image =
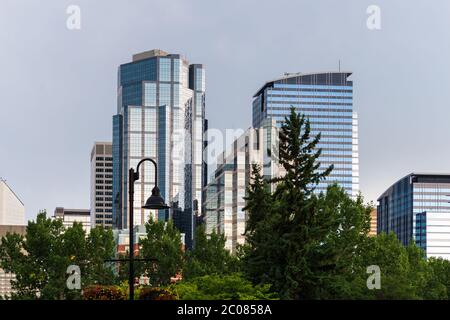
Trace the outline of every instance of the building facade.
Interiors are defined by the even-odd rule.
[[[158,165],[158,185],[162,196],[173,209],[155,211],[141,208],[155,184],[154,165],[146,161],[140,168],[141,178],[135,183],[134,204],[134,221],[136,225],[143,225],[151,216],[156,219],[164,220],[176,216],[177,225],[186,235],[186,242],[189,247],[193,237],[194,219],[193,208],[195,199],[202,204],[202,189],[205,184],[204,173],[206,166],[203,160],[203,148],[205,144],[203,134],[206,129],[205,112],[205,72],[202,64],[191,64],[179,54],[170,54],[158,49],[134,55],[132,61],[121,65],[118,72],[118,103],[117,114],[113,118],[113,223],[118,228],[128,228],[128,172],[130,168],[135,168],[141,159],[147,157],[154,159]]]
[[[16,278],[15,274],[11,273],[7,273],[2,269],[0,267],[0,297],[5,299],[11,296],[14,291],[12,287],[11,281],[15,280]],[[0,239],[8,233],[14,233],[22,235],[26,234],[26,225],[0,225]]]
[[[98,226],[102,226],[106,228],[111,228],[113,224],[112,213],[112,185],[113,175],[112,146],[112,142],[95,142],[91,152],[90,162],[91,164],[91,192],[90,196],[91,210],[91,223],[92,227]]]
[[[234,141],[231,148],[219,155],[217,162],[217,168],[210,182],[204,189],[204,195],[203,212],[206,231],[209,235],[214,231],[225,236],[226,240],[225,247],[234,253],[238,244],[244,244],[245,240],[244,234],[247,220],[246,213],[243,209],[245,204],[246,189],[250,182],[252,170],[252,164],[260,165],[264,178],[269,179],[281,175],[281,169],[278,163],[278,138],[279,132],[274,120],[267,119],[261,123],[261,127],[249,129]]]
[[[74,222],[81,223],[86,234],[89,234],[91,227],[91,211],[87,209],[68,209],[60,207],[55,208],[53,219],[61,219],[65,228],[72,227]]]
[[[0,178],[0,239],[8,233],[16,233],[21,235],[25,235],[26,229],[25,208],[23,203],[13,190],[10,187],[4,179]],[[2,269],[0,267],[0,297],[6,298],[11,296],[13,292],[11,281],[16,279],[15,275],[11,273],[7,273]]]
[[[369,236],[376,236],[377,234],[377,210],[375,207],[370,213],[370,227]]]
[[[388,189],[378,198],[377,217],[377,233],[383,232],[388,233],[392,231],[396,234],[399,240],[406,246],[413,241],[426,252],[427,257],[441,257],[446,259],[450,259],[450,175],[438,174],[419,174],[411,173],[394,184]]]
[[[357,114],[353,109],[353,82],[349,79],[351,72],[303,73],[287,74],[280,78],[265,83],[254,96],[253,105],[253,127],[259,127],[265,118],[274,118],[279,127],[293,106],[298,113],[304,114],[309,118],[311,125],[311,135],[314,136],[321,132],[321,139],[317,147],[322,149],[322,154],[319,159],[322,171],[333,164],[335,168],[327,179],[318,185],[316,191],[325,191],[329,183],[338,182],[350,195],[355,196],[359,193],[359,166],[358,143],[358,123]]]
[[[5,225],[25,225],[25,208],[23,203],[13,190],[9,186],[4,179],[0,178],[0,226]]]

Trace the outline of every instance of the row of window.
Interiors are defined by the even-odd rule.
[[[102,179],[103,178],[113,178],[113,175],[105,174],[107,175],[100,174],[96,174],[96,178]]]
[[[100,197],[96,197],[96,201],[105,201],[112,202],[112,198],[110,197],[104,197],[106,198]]]
[[[328,85],[319,85],[299,84],[290,84],[274,83],[274,88],[284,88],[305,89],[315,89],[336,90],[344,90],[350,92],[354,89],[350,86],[346,86]]]
[[[96,184],[112,184],[112,180],[96,180],[96,182],[95,180]]]
[[[110,185],[106,185],[104,186],[100,185],[96,185],[96,189],[98,190],[102,190],[104,189],[108,190],[112,190],[112,186]]]
[[[109,196],[107,195],[112,195],[112,192],[106,191],[105,192],[101,191],[96,191],[96,195],[105,195]]]
[[[338,98],[335,97],[321,98],[318,97],[308,98],[300,96],[296,97],[276,96],[270,96],[267,100],[269,105],[273,102],[277,103],[288,103],[290,102],[297,103],[301,104],[306,102],[319,103],[325,103],[334,104],[336,103],[341,104],[343,103],[348,104],[352,104],[353,100],[351,98],[345,97],[347,98],[342,97]]]

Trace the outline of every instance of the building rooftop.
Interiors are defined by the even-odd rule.
[[[170,54],[160,49],[151,49],[153,50],[146,51],[132,55],[132,61],[134,62],[150,58],[158,56],[166,56]]]
[[[63,207],[56,207],[54,213],[55,216],[70,215],[89,215],[90,217],[90,210],[88,209],[67,209]]]
[[[411,183],[450,183],[450,173],[435,173],[417,172],[415,173],[413,172],[401,178],[394,183],[381,194],[377,199],[379,202],[381,198],[385,197],[388,191],[401,181],[409,177]]]
[[[20,198],[18,196],[7,183],[7,181],[1,177],[0,178],[0,183],[3,183],[11,192],[24,207],[24,204]]]
[[[289,79],[306,77],[314,75],[331,74],[345,74],[347,79],[351,74],[352,76],[352,72],[348,71],[326,71],[324,72],[320,72],[300,73],[302,72],[294,73],[286,73],[281,77],[268,81],[255,93],[253,97],[257,97],[266,87],[272,86],[276,82],[281,82]]]

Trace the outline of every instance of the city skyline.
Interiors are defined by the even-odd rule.
[[[57,206],[89,208],[89,152],[94,141],[110,141],[112,137],[111,119],[116,103],[116,67],[128,61],[131,54],[156,48],[184,54],[193,63],[205,63],[207,71],[208,91],[206,116],[212,128],[241,128],[245,130],[251,126],[251,97],[264,81],[281,76],[285,72],[315,72],[338,69],[339,59],[343,70],[352,70],[355,83],[354,104],[359,116],[360,174],[360,188],[367,201],[374,200],[390,185],[410,172],[450,172],[450,166],[441,161],[450,154],[446,148],[437,148],[447,141],[445,102],[450,96],[444,88],[449,83],[445,75],[450,66],[446,60],[450,47],[447,42],[439,42],[439,30],[445,30],[450,24],[444,19],[447,3],[430,8],[423,3],[412,6],[404,13],[404,6],[379,0],[382,16],[382,30],[369,30],[366,26],[366,9],[370,2],[350,0],[347,6],[325,1],[328,11],[317,11],[323,4],[281,2],[282,9],[264,4],[258,6],[261,10],[258,19],[248,14],[256,3],[251,1],[242,5],[236,13],[237,2],[219,3],[219,7],[225,14],[217,21],[204,14],[213,11],[212,4],[190,5],[175,1],[167,6],[162,2],[154,2],[150,15],[147,3],[125,12],[119,3],[109,6],[105,3],[90,4],[86,1],[79,1],[82,17],[81,29],[72,31],[65,28],[67,3],[38,4],[6,2],[0,13],[0,38],[9,50],[0,53],[0,62],[5,76],[0,81],[4,105],[0,115],[1,119],[18,118],[23,121],[3,121],[0,138],[0,147],[8,153],[0,159],[0,176],[5,178],[25,204],[27,219],[34,218],[40,208],[50,213]],[[141,11],[154,18],[125,25],[112,23],[123,13],[129,19],[142,15]],[[144,32],[159,25],[166,27],[160,35]],[[305,28],[311,33],[291,33],[290,29]],[[180,28],[198,19],[196,23],[189,25],[179,34]],[[200,43],[195,35],[204,30]],[[28,86],[20,85],[27,78]],[[105,5],[109,14],[104,16]],[[412,37],[421,38],[416,43]]]

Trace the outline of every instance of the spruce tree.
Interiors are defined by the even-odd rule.
[[[292,107],[289,117],[285,119],[280,131],[280,164],[286,173],[268,182],[276,185],[275,191],[272,195],[268,190],[267,183],[263,179],[258,170],[253,170],[253,180],[248,189],[246,209],[248,213],[247,244],[244,259],[244,271],[256,283],[271,283],[273,289],[279,293],[282,298],[295,299],[312,299],[327,295],[320,287],[332,287],[332,279],[336,271],[348,270],[348,266],[342,261],[354,252],[346,248],[355,248],[356,240],[344,244],[342,239],[359,239],[355,234],[364,233],[367,227],[366,220],[368,209],[361,207],[361,203],[353,203],[343,189],[336,186],[329,187],[330,195],[318,195],[314,192],[318,184],[326,178],[332,170],[332,166],[323,169],[318,161],[322,151],[317,146],[320,140],[320,133],[312,138],[310,122],[304,115],[298,115]],[[357,221],[356,229],[351,225]],[[364,218],[357,218],[364,213]]]

